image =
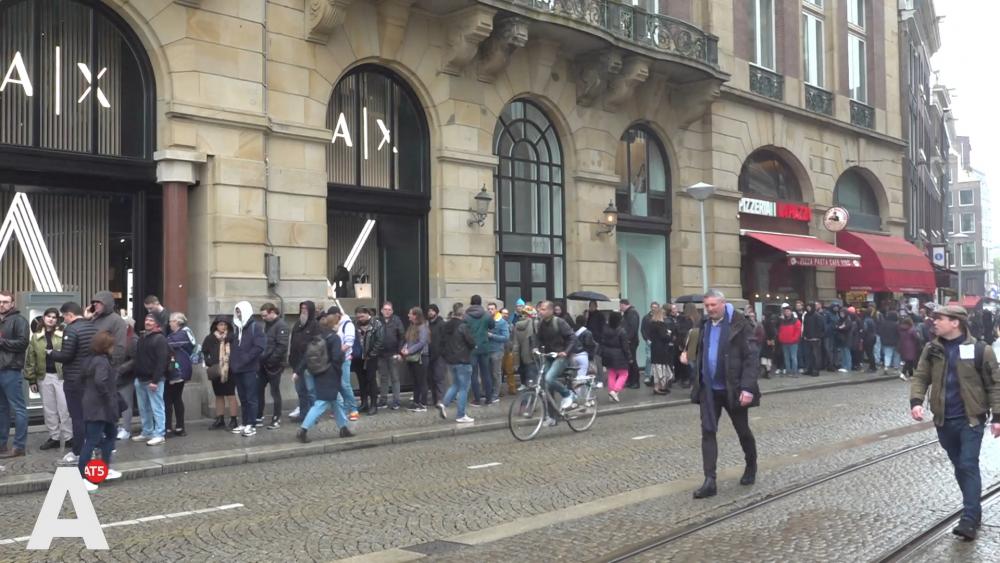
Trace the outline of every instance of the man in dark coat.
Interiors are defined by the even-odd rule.
[[[299,304],[300,315],[291,332],[288,363],[293,373],[293,380],[298,398],[298,407],[290,417],[293,421],[302,422],[315,400],[315,391],[313,382],[307,380],[305,362],[305,353],[307,345],[314,337],[320,333],[320,327],[316,315],[316,307],[314,301],[304,301]]]
[[[0,432],[2,432],[0,444],[0,457],[18,457],[26,455],[26,444],[28,432],[28,418],[24,393],[22,371],[29,342],[30,330],[28,322],[16,308],[13,293],[7,290],[0,292]],[[7,443],[9,437],[11,413],[14,417],[15,433],[12,448],[8,449]]]
[[[634,306],[631,305],[628,299],[620,299],[620,309],[623,315],[623,326],[629,339],[630,353],[629,373],[627,381],[627,387],[635,389],[640,387],[639,381],[640,377],[636,355],[638,347],[640,334],[640,317]]]
[[[745,455],[746,467],[740,485],[754,484],[757,470],[757,455],[755,439],[749,426],[748,408],[759,405],[760,392],[757,382],[757,369],[749,343],[750,331],[746,318],[726,302],[725,296],[719,290],[710,290],[705,296],[703,302],[706,318],[702,321],[700,342],[697,351],[699,374],[694,379],[691,396],[692,402],[700,404],[702,432],[702,451],[705,482],[693,495],[696,500],[716,495],[716,472],[718,453],[717,437],[718,424],[723,409],[727,412],[732,422]]]
[[[823,355],[822,342],[825,335],[825,328],[826,324],[820,305],[818,303],[808,305],[805,314],[803,324],[803,342],[808,350],[806,357],[808,361],[805,365],[806,373],[812,376],[818,376],[823,365]]]
[[[282,400],[280,391],[281,385],[281,377],[287,364],[290,336],[289,328],[277,307],[272,303],[266,303],[260,307],[260,315],[265,324],[266,346],[260,360],[260,370],[258,374],[258,401],[256,427],[262,427],[265,407],[264,392],[269,384],[272,401],[273,413],[271,421],[267,428],[272,430],[280,428],[281,408]]]
[[[258,400],[257,375],[260,369],[261,358],[266,348],[266,334],[253,317],[254,311],[249,301],[242,301],[235,305],[233,323],[236,332],[231,346],[230,365],[231,376],[236,383],[242,411],[242,426],[233,429],[232,433],[250,437],[256,434],[255,425]]]
[[[380,321],[382,325],[382,348],[380,352],[377,369],[377,373],[381,390],[381,397],[378,403],[377,407],[387,407],[397,411],[400,407],[400,371],[402,367],[398,358],[401,346],[404,342],[404,327],[400,318],[394,314],[393,304],[387,300],[382,307]],[[390,383],[392,388],[393,398],[391,404],[389,400]]]
[[[63,364],[64,390],[74,435],[71,452],[67,453],[63,460],[69,463],[76,463],[81,453],[85,431],[85,422],[83,412],[83,397],[82,372],[92,356],[91,345],[93,336],[98,332],[93,322],[84,318],[84,312],[80,304],[68,301],[61,306],[60,311],[66,324],[61,349],[49,351],[49,355],[54,361]]]
[[[437,405],[445,395],[447,378],[447,362],[443,359],[442,354],[444,339],[444,329],[445,321],[441,318],[439,307],[435,304],[431,304],[426,311],[426,317],[430,332],[430,364],[428,372],[432,400],[432,404]]]

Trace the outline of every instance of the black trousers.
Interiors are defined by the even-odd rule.
[[[823,349],[822,340],[802,340],[807,350],[807,357],[810,361],[807,370],[814,374],[818,374],[824,365],[823,362]]]
[[[369,406],[374,406],[377,402],[379,390],[377,379],[377,367],[378,363],[376,359],[368,360],[354,359],[352,362],[352,371],[358,376],[360,400],[369,404]]]
[[[430,390],[432,405],[435,405],[443,399],[447,388],[447,364],[443,357],[438,357],[430,363],[427,376]]]
[[[748,417],[749,409],[741,407],[730,408],[727,403],[725,391],[713,391],[714,414],[717,424],[721,417],[721,413],[723,409],[727,412],[737,434],[744,453],[747,465],[757,465],[757,453],[755,439],[749,426],[749,421]],[[707,432],[702,428],[702,450],[704,475],[708,478],[716,478],[718,451],[716,432]]]
[[[185,422],[185,408],[182,396],[185,381],[177,383],[168,383],[164,382],[165,387],[164,392],[165,416],[165,429],[169,430],[174,428],[183,430]],[[176,414],[176,427],[172,426],[172,414]]]
[[[627,385],[632,387],[640,385],[640,377],[638,360],[636,356],[638,347],[638,341],[631,342],[629,343],[631,356],[632,361],[628,364],[628,370]]]
[[[83,400],[83,389],[81,385],[74,382],[64,381],[63,387],[67,405],[67,409],[70,415],[73,434],[73,445],[72,450],[75,455],[79,456],[86,436],[85,425],[82,402]]]
[[[280,419],[281,413],[282,400],[280,386],[282,371],[275,374],[270,374],[262,371],[258,373],[257,379],[258,391],[257,395],[258,399],[257,411],[256,415],[258,419],[263,418],[265,409],[264,391],[267,386],[270,386],[270,390],[273,406],[273,416]]]
[[[413,402],[419,405],[427,405],[427,371],[429,359],[423,356],[420,362],[405,362],[414,385]]]

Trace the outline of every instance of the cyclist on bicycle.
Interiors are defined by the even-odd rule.
[[[555,358],[546,358],[544,380],[548,390],[558,392],[562,397],[560,409],[565,410],[571,407],[575,399],[575,395],[560,382],[559,377],[565,370],[569,354],[576,348],[576,336],[573,330],[566,321],[554,315],[554,304],[550,301],[543,301],[538,308],[540,319],[536,335],[536,343],[541,352],[558,354]]]

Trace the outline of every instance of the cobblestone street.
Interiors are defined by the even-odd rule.
[[[761,458],[758,485],[740,488],[741,454],[729,423],[724,419],[720,436],[720,492],[708,501],[693,501],[690,491],[701,482],[697,409],[688,405],[600,417],[592,431],[576,435],[563,425],[544,431],[534,442],[518,443],[503,430],[136,479],[105,485],[91,497],[103,524],[127,522],[105,529],[111,553],[87,552],[77,540],[56,539],[49,553],[26,552],[24,541],[0,544],[0,559],[5,561],[98,560],[160,560],[325,561],[360,556],[359,560],[524,561],[526,553],[545,552],[534,560],[586,561],[694,522],[729,511],[787,487],[882,454],[933,439],[934,429],[908,421],[905,385],[895,380],[765,396],[764,406],[751,412]],[[837,479],[697,533],[638,559],[649,561],[748,560],[775,561],[814,560],[869,560],[959,504],[960,499],[945,454],[934,444]],[[5,496],[1,542],[29,535],[43,499],[42,492]],[[980,542],[973,547],[947,539],[935,548],[943,558],[986,561],[996,560],[994,512],[987,514]],[[984,487],[1000,478],[1000,448],[989,438],[984,449]],[[215,507],[225,510],[188,514]]]

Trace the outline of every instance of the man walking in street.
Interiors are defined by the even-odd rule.
[[[630,361],[628,371],[627,388],[638,389],[640,386],[639,382],[640,378],[636,355],[638,347],[640,334],[640,317],[634,306],[633,307],[628,299],[620,299],[620,310],[623,316],[623,325],[626,335],[629,339],[630,355]]]
[[[272,430],[279,429],[282,404],[280,387],[281,377],[286,365],[286,359],[288,355],[290,334],[288,327],[274,303],[265,303],[260,310],[260,314],[265,323],[266,347],[260,359],[260,370],[258,374],[258,403],[256,423],[255,427],[263,427],[265,405],[264,394],[266,387],[270,385],[273,413],[271,421],[267,428]]]
[[[299,304],[299,317],[292,329],[289,347],[289,364],[292,370],[293,380],[298,398],[298,406],[289,417],[295,422],[302,422],[315,400],[314,382],[306,378],[311,378],[305,367],[305,353],[308,343],[321,332],[316,316],[316,307],[314,301],[304,301]]]
[[[232,430],[232,434],[241,434],[245,437],[254,436],[258,402],[257,375],[260,369],[260,361],[266,347],[266,335],[254,319],[252,305],[247,301],[241,301],[235,305],[233,323],[236,333],[231,347],[230,366],[231,375],[236,383],[241,406],[242,425]]]
[[[404,327],[399,317],[394,314],[393,304],[387,301],[383,304],[381,312],[382,336],[382,348],[379,355],[377,372],[381,388],[381,397],[378,403],[379,408],[388,406],[393,410],[398,410],[400,406],[399,388],[400,384],[399,363],[394,357],[398,356],[404,337]],[[388,398],[390,383],[392,387],[393,396],[391,404]]]
[[[341,365],[341,386],[338,401],[347,414],[350,421],[356,421],[360,418],[351,381],[352,353],[356,336],[356,327],[348,315],[343,313],[339,306],[331,306],[326,313],[334,317],[329,321],[336,327],[336,331],[341,343],[341,347],[344,353],[344,360]]]
[[[60,311],[66,324],[60,349],[45,352],[53,361],[62,364],[63,387],[74,436],[76,437],[69,451],[62,460],[68,463],[76,463],[81,452],[85,426],[83,411],[83,391],[82,378],[83,370],[92,356],[91,341],[97,331],[93,321],[85,319],[83,310],[79,304],[74,302],[67,302],[62,305]]]
[[[692,387],[691,401],[700,405],[704,484],[692,494],[697,499],[711,497],[717,494],[716,475],[718,454],[717,433],[722,410],[728,413],[743,449],[746,465],[740,484],[749,486],[755,482],[757,470],[757,453],[755,439],[749,426],[749,408],[759,405],[760,393],[757,382],[757,368],[754,355],[749,344],[749,326],[743,314],[735,310],[719,290],[709,290],[702,301],[706,315],[702,323],[697,353],[699,372]]]
[[[0,458],[12,458],[26,455],[26,448],[28,425],[26,402],[23,389],[22,372],[30,335],[30,329],[27,321],[16,308],[13,293],[3,289],[0,293]],[[11,413],[14,417],[15,433],[12,447],[8,448]]]
[[[991,347],[975,339],[971,334],[966,308],[955,305],[938,308],[933,313],[936,338],[925,346],[911,381],[910,401],[912,419],[922,421],[925,415],[923,405],[929,386],[930,390],[930,406],[939,441],[954,467],[955,476],[963,496],[963,512],[958,525],[952,530],[954,534],[968,540],[974,540],[981,525],[982,514],[981,499],[982,488],[979,459],[987,421],[992,413],[990,431],[995,438],[1000,436],[1000,378],[996,355]]]

